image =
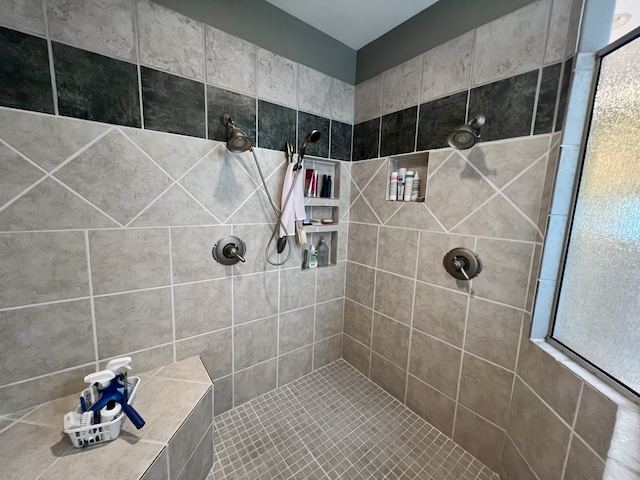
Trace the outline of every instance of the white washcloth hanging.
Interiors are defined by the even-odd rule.
[[[302,170],[298,171],[297,176],[294,170],[295,162],[292,162],[287,165],[281,196],[281,215],[280,236],[291,235],[295,235],[295,224],[296,220],[304,220],[306,217],[306,212],[304,204],[304,188],[303,179],[304,175],[300,173]],[[285,209],[284,204],[292,186],[293,185],[293,191]],[[283,224],[286,228],[286,233],[282,226]],[[295,186],[293,184],[295,178]]]

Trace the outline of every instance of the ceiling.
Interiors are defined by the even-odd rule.
[[[273,5],[341,42],[355,50],[358,50],[433,4],[439,0],[403,0],[399,1],[381,0],[324,0],[320,3],[316,0],[265,0]]]

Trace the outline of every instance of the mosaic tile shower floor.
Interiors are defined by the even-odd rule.
[[[499,480],[498,476],[458,445],[407,408],[344,361],[339,360],[310,374],[216,417],[215,422],[215,456],[212,470],[207,480],[340,479],[356,480],[373,479],[477,480]]]

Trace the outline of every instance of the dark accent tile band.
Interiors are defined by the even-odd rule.
[[[352,133],[353,129],[352,125],[332,120],[331,123],[331,140],[330,157],[333,159],[347,161],[351,161],[352,137]]]
[[[354,125],[352,161],[355,161],[369,159],[378,157],[379,149],[379,138],[381,117],[377,117],[377,118]]]
[[[296,123],[297,111],[292,109],[265,101],[259,99],[258,104],[258,147],[276,150],[283,150],[286,142],[288,141],[297,146],[296,137]]]
[[[559,86],[562,64],[558,63],[543,68],[542,73],[534,130],[534,134],[539,134],[550,133],[553,129],[554,115],[558,97]]]
[[[383,116],[381,123],[381,137],[380,156],[385,156],[411,152],[415,151],[418,106],[415,106]]]
[[[299,111],[298,114],[298,137],[300,142],[302,143],[307,135],[313,130],[317,130],[321,132],[321,136],[317,142],[308,144],[306,148],[306,154],[325,158],[329,158],[329,136],[330,120],[326,118],[319,116]]]
[[[419,113],[418,128],[417,150],[423,150],[447,147],[447,137],[457,128],[465,123],[466,108],[468,92],[467,91],[441,98],[433,101],[421,104]]]

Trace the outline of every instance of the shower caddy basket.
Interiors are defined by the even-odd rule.
[[[123,422],[127,418],[125,412],[121,411],[120,415],[111,421],[76,428],[64,429],[64,432],[67,433],[71,441],[76,448],[82,448],[116,439],[119,436]],[[128,384],[131,388],[131,392],[128,396],[127,403],[132,406],[140,383],[140,377],[133,376],[128,378]],[[82,413],[80,404],[76,407],[75,412]]]

